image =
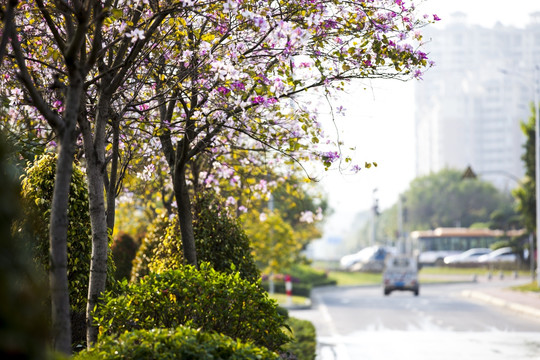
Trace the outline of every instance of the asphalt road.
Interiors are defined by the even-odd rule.
[[[540,360],[540,318],[532,318],[461,296],[461,291],[491,285],[487,284],[465,284],[437,285],[421,285],[420,296],[416,297],[410,292],[394,292],[389,296],[383,296],[381,286],[316,289],[312,295],[313,309],[290,311],[291,316],[312,321],[316,328],[319,344],[317,360],[360,360],[411,359],[508,360]]]

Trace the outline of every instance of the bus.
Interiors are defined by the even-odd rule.
[[[435,230],[417,231],[410,232],[410,238],[412,242],[412,248],[415,249],[415,255],[418,256],[418,262],[420,266],[429,265],[441,266],[444,265],[444,257],[451,255],[458,254],[473,248],[488,248],[494,243],[501,240],[501,237],[513,237],[525,235],[525,230],[510,230],[505,232],[501,230],[461,228],[436,228]]]

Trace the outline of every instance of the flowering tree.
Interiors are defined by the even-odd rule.
[[[267,151],[294,161],[316,154],[328,168],[340,157],[339,152],[317,150],[321,134],[314,109],[302,102],[298,95],[310,89],[319,88],[325,96],[343,88],[346,81],[362,78],[405,78],[420,77],[423,69],[429,65],[426,54],[414,47],[422,39],[417,29],[432,19],[414,17],[414,6],[406,7],[403,1],[310,1],[293,2],[273,1],[230,1],[211,3],[196,12],[188,12],[186,17],[172,19],[166,24],[170,37],[162,40],[148,59],[153,78],[147,86],[138,109],[144,124],[152,124],[151,119],[160,119],[151,132],[159,137],[161,149],[169,165],[179,215],[185,257],[190,264],[197,263],[192,231],[187,171],[190,161],[208,150],[225,147]],[[147,73],[147,68],[140,70],[139,78]]]
[[[418,78],[428,64],[426,54],[416,48],[422,39],[417,29],[433,19],[427,17],[416,19],[414,5],[407,6],[403,0],[305,0],[294,2],[274,0],[265,1],[245,0],[210,1],[164,0],[81,0],[57,1],[35,0],[19,4],[13,23],[7,16],[6,26],[13,25],[15,33],[3,32],[11,38],[8,60],[3,64],[4,76],[0,79],[4,96],[10,101],[9,117],[24,131],[53,129],[59,153],[51,219],[51,281],[56,348],[69,353],[69,308],[66,271],[67,200],[74,153],[78,144],[82,143],[89,186],[93,249],[87,311],[88,316],[105,286],[108,230],[114,226],[114,198],[119,189],[117,176],[122,145],[122,131],[132,127],[129,140],[145,146],[150,151],[162,151],[168,165],[179,215],[185,258],[191,264],[197,263],[192,227],[188,165],[204,152],[220,148],[267,151],[295,162],[316,155],[328,167],[341,155],[337,152],[317,147],[322,138],[315,110],[297,96],[309,89],[319,89],[326,96],[343,87],[348,80],[362,78]],[[89,316],[88,344],[96,339],[96,331]]]
[[[83,144],[90,197],[90,211],[92,226],[92,255],[87,312],[89,345],[96,340],[97,334],[90,315],[100,293],[105,289],[108,233],[107,219],[111,228],[114,221],[114,199],[119,185],[116,178],[119,142],[119,124],[130,101],[122,96],[126,89],[137,84],[129,83],[133,69],[138,67],[149,45],[148,40],[168,16],[182,12],[183,2],[159,4],[155,1],[151,10],[146,2],[136,6],[130,1],[74,1],[62,2],[38,0],[20,3],[14,19],[6,18],[6,27],[15,29],[13,33],[4,33],[2,39],[11,38],[10,57],[4,67],[6,71],[2,81],[4,96],[10,101],[9,120],[19,126],[21,131],[48,132],[49,128],[53,130],[59,154],[51,215],[51,283],[55,348],[68,354],[71,348],[66,267],[67,198],[74,154],[79,141]],[[112,132],[110,158],[106,157],[109,127]],[[107,190],[109,209],[105,207],[104,190]]]

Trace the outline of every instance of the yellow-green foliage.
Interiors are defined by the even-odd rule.
[[[86,308],[92,244],[91,239],[91,225],[90,221],[88,192],[84,173],[78,165],[74,163],[69,197],[68,218],[67,254],[68,258],[68,277],[70,296],[70,304],[73,311],[84,312]],[[22,194],[25,217],[23,222],[19,224],[17,231],[21,233],[28,231],[28,235],[35,241],[34,248],[34,260],[45,270],[49,269],[49,226],[56,167],[56,154],[47,153],[37,158],[26,168],[22,180]],[[111,252],[109,250],[108,265],[108,274],[114,274],[114,265]]]
[[[181,326],[174,329],[162,329],[140,330],[124,333],[119,337],[113,336],[107,337],[98,342],[95,346],[76,355],[74,360],[152,359],[156,360],[175,359],[208,359],[231,360],[279,360],[278,355],[262,347],[257,347],[248,342],[243,342],[239,340],[234,340],[225,335],[211,332],[205,332]]]
[[[316,336],[316,330],[313,324],[309,321],[291,317],[287,319],[287,324],[291,330],[292,335],[293,338],[291,342],[285,345],[283,349],[285,354],[293,354],[297,360],[314,360],[316,357],[316,349],[317,345]]]
[[[261,217],[257,211],[253,211],[244,217],[244,225],[245,231],[251,241],[251,245],[254,250],[254,256],[257,263],[264,273],[268,273],[272,272],[277,273],[297,262],[299,253],[302,248],[302,244],[298,239],[291,225],[282,218],[279,211],[275,210],[272,214]]]
[[[91,232],[88,201],[88,194],[84,174],[78,166],[74,164],[69,197],[67,251],[68,259],[68,276],[70,295],[70,304],[73,310],[82,312],[86,308],[91,252]],[[34,255],[36,262],[48,271],[49,266],[49,225],[56,166],[56,155],[49,153],[39,157],[27,167],[22,182],[22,193],[25,216],[25,223],[21,226],[29,231],[31,238],[35,239],[35,251]]]
[[[154,255],[154,252],[164,237],[172,222],[169,216],[163,213],[155,219],[149,227],[145,237],[144,237],[135,257],[131,274],[131,282],[135,282],[140,279],[149,274],[150,272],[149,264],[150,264]]]
[[[179,267],[181,269],[149,274],[137,283],[122,283],[118,292],[108,292],[97,308],[94,317],[102,335],[117,335],[137,329],[174,328],[183,325],[196,329],[218,332],[243,341],[251,341],[258,346],[264,346],[274,351],[290,340],[283,330],[286,318],[279,314],[275,300],[270,299],[259,283],[253,283],[241,278],[239,273],[225,273],[214,270],[210,264],[202,262],[198,269],[188,265]]]
[[[150,271],[159,273],[171,269],[178,269],[183,263],[183,255],[180,231],[178,221],[178,217],[176,215],[168,221],[168,225],[164,232],[162,239],[154,249],[153,256],[150,260],[149,267]]]

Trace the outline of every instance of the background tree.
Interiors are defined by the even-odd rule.
[[[469,227],[475,223],[489,223],[491,214],[496,210],[503,208],[508,201],[507,197],[489,182],[476,179],[462,179],[462,171],[446,169],[440,172],[417,178],[412,181],[409,188],[404,194],[405,199],[404,206],[407,210],[407,224],[410,229],[418,230],[431,229],[439,227]]]
[[[523,223],[525,227],[529,232],[536,233],[536,186],[535,173],[536,169],[535,154],[535,137],[536,109],[533,103],[531,106],[531,114],[528,121],[521,121],[521,128],[527,141],[523,144],[524,152],[521,158],[525,167],[525,176],[519,187],[512,192],[517,201],[517,209],[522,218]]]
[[[472,227],[494,228],[505,230],[521,228],[521,223],[517,218],[517,212],[511,197],[494,187],[491,183],[477,179],[462,179],[462,171],[446,169],[439,172],[416,178],[409,184],[409,188],[403,193],[403,224],[405,232],[433,229],[440,227]],[[376,237],[379,242],[392,244],[398,239],[398,206],[395,204],[389,208],[384,210],[377,219],[376,226]],[[366,246],[370,243],[371,233],[371,214],[358,215],[357,222],[365,224],[358,228],[348,242],[352,244],[348,252],[356,251],[359,247]]]

